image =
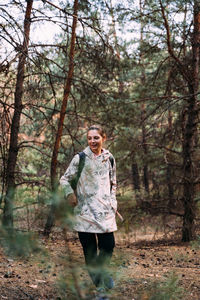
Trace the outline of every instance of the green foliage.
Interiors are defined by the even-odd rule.
[[[195,240],[194,240],[190,242],[191,248],[196,250],[199,249],[200,249],[200,235],[198,235]]]
[[[62,275],[59,280],[58,283],[59,293],[61,297],[62,300],[66,300],[70,298],[70,299],[74,300],[78,298],[77,295],[77,291],[74,284],[74,280],[71,274],[68,273],[65,277],[62,273]]]
[[[179,300],[183,299],[184,291],[182,287],[180,285],[178,276],[174,273],[170,273],[166,279],[166,281],[161,283],[155,283],[152,290],[151,291],[148,299],[151,300]]]
[[[0,243],[7,255],[11,257],[26,258],[28,258],[31,254],[36,253],[37,253],[42,250],[37,240],[37,236],[35,234],[31,233],[26,233],[18,231],[12,230],[8,230],[1,229],[1,238]]]
[[[86,294],[91,296],[90,287],[90,280],[85,281],[81,280],[80,282],[80,272],[84,272],[87,279],[87,270],[83,270],[83,266],[80,265],[77,261],[73,259],[72,254],[67,244],[67,249],[66,253],[62,258],[62,264],[64,267],[63,271],[61,272],[58,280],[57,283],[59,290],[59,294],[62,300],[69,299],[84,299]]]
[[[72,227],[74,221],[73,216],[73,207],[70,205],[68,197],[65,197],[65,193],[64,190],[60,189],[59,189],[54,192],[51,193],[51,205],[53,205],[56,218],[59,222],[61,226],[66,227],[66,226],[70,228]]]

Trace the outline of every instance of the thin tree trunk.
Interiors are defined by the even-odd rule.
[[[111,36],[113,37],[114,41],[114,52],[117,59],[119,63],[118,78],[119,83],[118,87],[118,91],[119,95],[123,92],[124,88],[124,83],[122,77],[121,79],[121,75],[122,69],[120,64],[121,62],[120,52],[119,47],[117,34],[116,29],[116,24],[113,7],[112,2],[112,0],[108,0],[110,1],[105,1],[105,5],[106,5],[110,13],[110,14],[112,21],[112,27]]]
[[[166,178],[168,189],[168,194],[169,198],[168,205],[169,210],[171,210],[174,206],[174,192],[172,180],[172,168],[170,164],[170,158],[171,154],[168,150],[165,155],[166,159],[167,166],[166,169]],[[173,145],[172,118],[172,112],[169,108],[168,110],[168,148],[171,149],[172,149]],[[166,94],[170,99],[172,95],[171,90],[171,80],[172,70],[170,70],[168,76],[166,92],[165,94]]]
[[[143,173],[143,181],[145,190],[148,195],[149,193],[149,174],[147,160],[148,154],[148,150],[146,142],[146,128],[145,124],[146,112],[146,106],[143,99],[144,97],[144,93],[142,90],[141,95],[142,101],[143,101],[141,105],[141,113],[142,133],[142,144],[144,160]],[[143,44],[143,39],[144,25],[142,17],[143,13],[143,8],[145,4],[145,1],[140,0],[139,4],[140,4],[141,25],[140,32],[140,49],[141,47],[140,56],[141,75],[140,78],[141,86],[144,87],[145,87],[146,76],[145,71],[143,53],[142,54]]]
[[[132,166],[132,172],[133,184],[136,195],[137,195],[137,194],[140,190],[140,180],[138,167],[137,163],[133,163]]]
[[[119,73],[119,82],[118,91],[119,95],[123,92],[124,88],[124,83],[122,79],[120,77],[121,69],[120,64],[121,60],[119,48],[118,43],[118,39],[116,31],[116,25],[115,18],[113,10],[112,0],[109,1],[109,5],[105,0],[105,3],[110,13],[112,20],[112,33],[114,40],[115,50],[114,48],[116,57],[119,62],[119,68],[120,66]],[[135,190],[136,199],[138,202],[138,193],[140,190],[140,180],[138,167],[137,163],[133,163],[132,166],[132,174],[134,190]]]
[[[57,184],[56,176],[57,162],[58,153],[60,145],[63,130],[64,120],[66,114],[66,110],[69,96],[70,92],[74,69],[74,56],[75,52],[76,30],[77,22],[78,4],[78,0],[74,0],[73,22],[72,27],[72,31],[70,48],[69,59],[69,66],[68,75],[65,84],[63,98],[58,125],[55,141],[54,146],[51,162],[51,186],[52,192],[56,190]],[[49,234],[54,223],[54,218],[55,218],[54,214],[55,210],[54,204],[52,204],[50,210],[45,226],[44,233],[45,235],[49,235]]]
[[[149,193],[149,173],[147,161],[148,156],[148,152],[146,140],[146,127],[144,123],[144,121],[146,114],[145,104],[142,104],[141,107],[141,111],[142,129],[142,140],[143,154],[144,158],[143,175],[143,181],[145,190],[148,195]]]
[[[112,0],[110,0],[110,8],[109,8],[112,20],[113,37],[114,38],[115,48],[116,56],[119,62],[119,80],[118,93],[121,94],[123,92],[124,88],[124,83],[122,78],[121,77],[122,70],[121,67],[120,63],[121,61],[120,52],[118,44],[118,39],[116,31],[116,26],[115,17],[113,11]]]
[[[193,159],[194,141],[195,135],[197,128],[197,108],[196,106],[198,101],[197,96],[199,85],[199,75],[200,45],[200,3],[197,1],[195,1],[194,6],[194,22],[193,41],[192,45],[193,53],[193,66],[192,79],[189,83],[189,90],[191,96],[188,101],[187,119],[185,128],[185,132],[183,142],[183,167],[184,175],[183,179],[184,193],[183,201],[184,209],[183,223],[182,234],[182,241],[186,242],[192,240],[194,237],[194,224],[196,209],[196,205],[194,199],[194,188],[195,180],[196,176],[193,169]]]
[[[12,120],[10,136],[10,142],[6,172],[6,193],[4,201],[3,219],[2,222],[4,226],[13,228],[13,210],[12,210],[15,191],[15,170],[17,161],[18,149],[18,137],[20,126],[20,121],[23,105],[22,101],[23,93],[23,88],[24,78],[26,59],[28,52],[29,39],[31,19],[30,18],[32,10],[33,0],[27,0],[27,4],[26,9],[24,23],[24,39],[19,58],[19,61],[17,71],[17,76],[15,92],[14,99],[14,112]]]
[[[192,159],[193,145],[194,132],[195,126],[194,121],[196,118],[195,97],[191,97],[190,101],[190,105],[188,107],[188,113],[186,125],[183,140],[183,197],[183,203],[184,211],[183,220],[182,237],[182,241],[189,241],[193,238],[194,234],[194,225],[195,213],[194,190],[194,184],[195,178],[193,172],[193,163]]]

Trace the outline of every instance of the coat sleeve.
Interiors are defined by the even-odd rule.
[[[77,175],[79,162],[79,156],[78,154],[74,156],[74,157],[70,163],[66,171],[62,177],[60,179],[60,184],[63,189],[66,196],[68,196],[70,194],[74,193],[74,191],[71,186],[70,183],[71,180]]]
[[[111,166],[111,177],[110,175],[111,183],[111,204],[113,208],[115,211],[115,212],[117,211],[117,207],[116,192],[117,185],[116,180],[116,163],[114,158],[114,163],[112,168]]]

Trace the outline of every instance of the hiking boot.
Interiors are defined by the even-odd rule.
[[[105,293],[105,288],[101,287],[97,288],[98,293],[95,299],[96,300],[109,300],[109,299]]]
[[[109,277],[104,278],[104,285],[107,289],[111,289],[114,288],[114,282],[112,278],[113,277],[107,276]]]
[[[106,295],[100,296],[102,295],[98,296],[97,297],[95,300],[109,300],[109,299]]]

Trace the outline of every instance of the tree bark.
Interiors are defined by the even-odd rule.
[[[190,103],[188,106],[188,113],[186,125],[183,140],[183,197],[183,201],[184,213],[183,218],[182,237],[182,241],[186,242],[192,240],[194,236],[194,227],[195,211],[194,192],[194,185],[195,177],[193,171],[193,159],[192,159],[194,131],[196,127],[194,121],[196,118],[195,97],[190,97]]]
[[[140,180],[138,167],[137,163],[133,163],[132,166],[132,172],[133,184],[136,195],[140,190]]]
[[[14,112],[12,120],[10,136],[10,142],[6,172],[6,192],[5,196],[4,203],[3,217],[2,222],[5,227],[13,227],[13,210],[12,210],[15,191],[15,170],[17,161],[18,149],[18,137],[20,126],[20,120],[23,107],[22,99],[23,95],[23,88],[24,78],[26,59],[28,52],[29,39],[31,19],[30,18],[32,10],[33,0],[27,0],[27,4],[26,9],[24,23],[24,39],[23,44],[20,50],[21,51],[18,64],[17,71],[17,75],[15,92],[14,99]]]
[[[198,112],[196,107],[198,99],[197,96],[199,85],[199,71],[200,49],[200,5],[199,1],[194,1],[194,25],[192,46],[193,56],[193,60],[191,81],[188,84],[189,91],[191,96],[188,100],[187,114],[187,118],[183,142],[183,167],[184,175],[183,179],[184,193],[183,201],[184,209],[183,223],[182,232],[182,241],[187,242],[193,239],[195,234],[194,229],[194,224],[196,209],[196,205],[194,199],[195,194],[194,187],[196,175],[193,169],[193,159],[194,141],[195,135],[197,128],[197,116]]]
[[[149,174],[147,160],[148,154],[148,150],[146,140],[146,128],[145,124],[146,112],[146,106],[143,99],[145,96],[143,89],[141,93],[142,102],[140,110],[141,110],[141,114],[142,132],[142,145],[144,158],[143,175],[143,180],[145,191],[148,195],[149,193]],[[144,27],[144,23],[142,18],[144,5],[145,5],[145,1],[140,0],[139,4],[140,6],[141,21],[140,26],[140,49],[141,47],[140,54],[140,58],[141,74],[140,78],[141,86],[145,88],[146,77],[144,63],[143,52],[143,46],[144,42],[143,37]]]
[[[170,159],[171,153],[168,151],[166,151],[165,158],[166,156],[166,161],[167,165],[166,170],[166,178],[168,189],[168,194],[169,198],[168,205],[169,210],[171,210],[174,206],[174,191],[172,177],[173,172],[172,171],[172,167],[170,164]],[[173,145],[173,135],[172,126],[173,128],[172,112],[169,107],[168,112],[168,139],[169,143],[168,148],[171,149],[172,149]],[[172,95],[171,90],[171,81],[172,69],[169,70],[166,91],[165,95],[166,94],[170,99]]]
[[[72,29],[71,40],[69,58],[69,68],[67,78],[65,83],[64,90],[63,98],[58,125],[52,156],[51,163],[51,188],[53,193],[56,190],[57,186],[56,174],[58,153],[60,145],[63,130],[64,120],[66,114],[66,110],[69,96],[70,92],[74,69],[74,58],[75,52],[76,30],[77,22],[78,4],[78,0],[74,0],[73,19]],[[54,217],[55,208],[53,203],[52,203],[48,217],[45,225],[44,234],[48,236],[54,223],[55,215]]]

